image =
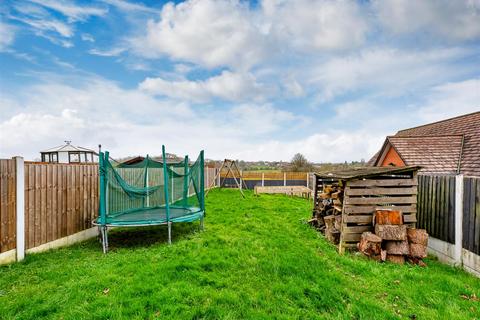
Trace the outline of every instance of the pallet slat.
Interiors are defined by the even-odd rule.
[[[404,214],[407,213],[413,213],[417,211],[417,205],[415,204],[410,204],[412,205],[404,206],[369,206],[349,205],[345,205],[344,208],[344,213],[351,214],[371,213],[372,214],[377,209],[386,209],[399,210],[403,212]]]
[[[348,184],[349,187],[360,187],[381,186],[389,186],[393,187],[398,186],[417,186],[418,182],[414,179],[370,179],[368,180],[359,180],[349,181]]]
[[[357,195],[359,196],[364,195],[408,195],[417,194],[417,186],[412,187],[398,188],[399,187],[389,188],[385,187],[363,188],[362,189],[356,188],[346,187],[345,190],[349,197]]]
[[[417,202],[417,199],[416,194],[415,196],[411,196],[407,197],[406,196],[398,197],[381,197],[359,198],[351,198],[347,196],[345,197],[344,202],[346,205],[353,204],[376,204],[374,205],[383,204],[412,204]]]

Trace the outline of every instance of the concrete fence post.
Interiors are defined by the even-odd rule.
[[[462,253],[463,231],[463,205],[464,183],[464,175],[456,175],[455,180],[455,243],[454,256],[455,264],[462,265]]]
[[[221,183],[221,175],[220,168],[216,168],[216,171],[218,175],[217,178],[217,186],[220,187]]]
[[[261,186],[264,187],[264,177],[265,175],[262,171],[262,182]]]
[[[240,173],[240,178],[239,176],[240,184],[240,190],[242,190],[242,184],[243,178],[242,180],[243,174],[243,170],[241,170]]]
[[[309,183],[310,177],[309,173],[306,173],[306,187],[309,188]]]
[[[205,172],[206,180],[206,188],[204,184],[204,189],[208,189],[209,185],[210,187],[209,175],[209,171],[210,171],[208,167],[205,168],[204,166],[204,171],[207,171]]]
[[[25,182],[24,165],[24,161],[23,157],[17,157],[14,157],[16,169],[16,257],[17,261],[22,261],[25,257],[25,209],[24,211],[25,202],[24,198],[25,194]]]

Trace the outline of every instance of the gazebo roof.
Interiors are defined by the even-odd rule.
[[[90,152],[96,154],[98,153],[96,151],[86,148],[72,145],[71,142],[67,141],[66,140],[66,144],[48,149],[39,152],[42,153],[61,152],[68,152],[72,151],[83,152]]]

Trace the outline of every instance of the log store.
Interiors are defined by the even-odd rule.
[[[365,167],[339,171],[315,173],[314,201],[313,216],[308,222],[313,226],[323,232],[328,240],[338,245],[339,252],[343,253],[346,249],[356,250],[364,232],[374,232],[374,215],[377,210],[393,210],[401,212],[403,228],[415,228],[417,205],[417,171],[421,168],[417,166],[408,166],[406,167]],[[383,228],[390,228],[387,223]]]

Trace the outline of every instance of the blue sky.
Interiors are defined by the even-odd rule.
[[[0,3],[0,158],[22,155],[28,159],[37,158],[39,150],[59,145],[65,140],[72,140],[74,144],[94,148],[100,143],[116,157],[140,154],[158,154],[163,143],[169,151],[180,154],[193,154],[204,148],[208,158],[235,158],[249,160],[289,160],[297,151],[305,154],[309,160],[317,162],[368,160],[381,145],[386,135],[394,134],[397,130],[480,110],[480,0],[457,1],[437,0],[414,1],[394,0],[377,1],[269,0],[251,2],[230,0],[154,1],[132,2],[117,0],[77,1],[45,0],[15,1],[5,0]]]

